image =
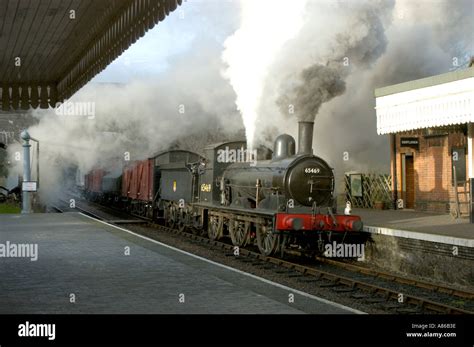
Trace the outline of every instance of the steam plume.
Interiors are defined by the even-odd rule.
[[[392,11],[394,1],[380,1],[378,2],[362,2],[346,4],[351,10],[351,16],[345,19],[347,27],[334,35],[333,42],[328,46],[326,52],[322,46],[314,54],[319,55],[319,59],[329,59],[326,64],[321,64],[319,60],[299,72],[295,71],[289,73],[287,79],[282,82],[281,94],[277,102],[284,114],[295,113],[299,120],[314,121],[322,104],[346,92],[345,80],[349,73],[352,65],[363,67],[369,67],[376,61],[385,50],[387,42],[385,34],[385,29],[381,19]],[[319,12],[311,5],[308,11],[310,16]],[[340,13],[346,11],[341,7],[332,10]],[[305,25],[313,25],[310,21]],[[303,30],[311,30],[305,26]]]
[[[265,82],[271,65],[285,43],[297,34],[301,27],[306,0],[296,0],[292,1],[282,0],[244,0],[240,2],[242,7],[241,16],[241,27],[224,42],[225,49],[222,56],[223,60],[228,66],[224,73],[229,80],[236,94],[236,106],[241,113],[246,132],[247,140],[249,147],[253,146],[257,113]]]
[[[300,74],[300,81],[297,86],[283,93],[278,102],[281,106],[284,112],[286,112],[286,108],[295,106],[298,120],[305,121],[313,121],[319,110],[322,104],[341,94],[345,91],[345,83],[340,70],[330,67],[322,65],[313,65],[303,70]]]
[[[390,150],[387,136],[377,136],[376,128],[374,89],[467,67],[466,63],[474,51],[472,36],[474,29],[474,3],[469,0],[416,1],[398,0],[394,1],[348,1],[344,2],[318,1],[308,2],[303,18],[304,23],[297,36],[287,42],[271,67],[266,80],[256,123],[259,130],[256,141],[270,145],[276,135],[282,132],[297,133],[296,118],[316,116],[314,145],[315,153],[328,161],[338,175],[351,170],[389,172]],[[316,100],[324,100],[318,109],[314,105],[306,110],[305,104],[301,105],[296,97],[307,86],[307,95],[319,95],[315,84],[305,82],[302,71],[313,66],[323,66],[336,71],[336,78],[344,81],[345,91],[331,99],[319,96]],[[349,153],[349,160],[343,160],[345,152]],[[294,106],[294,113],[291,113],[290,103]],[[302,110],[311,114],[302,115]]]

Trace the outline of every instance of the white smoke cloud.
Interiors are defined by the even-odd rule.
[[[236,104],[242,115],[243,122],[245,126],[248,146],[252,148],[256,131],[256,121],[265,81],[269,73],[269,69],[285,43],[296,35],[302,26],[302,16],[307,0],[296,0],[292,1],[284,0],[242,0],[241,5],[241,27],[224,42],[225,49],[222,56],[228,66],[224,74],[229,80],[237,95]]]
[[[305,108],[295,102],[295,113],[289,115],[288,99],[284,108],[278,100],[291,98],[299,87],[306,105],[313,106],[319,97],[311,99],[303,96],[318,95],[318,78],[306,81],[301,78],[303,71],[311,67],[327,66],[335,70],[334,76],[345,80],[345,92],[329,100],[324,97],[319,99],[327,102],[309,109],[318,110],[315,120],[314,149],[316,154],[322,156],[335,168],[338,175],[350,170],[388,172],[390,154],[388,136],[377,136],[376,127],[374,89],[380,87],[446,72],[462,65],[473,52],[474,12],[474,2],[462,0],[418,1],[399,1],[310,1],[306,7],[303,26],[295,38],[287,42],[269,71],[258,111],[256,142],[270,143],[281,131],[296,135],[298,111]],[[453,58],[457,58],[459,66],[453,66]],[[349,153],[349,160],[344,162],[345,152]],[[343,65],[344,57],[348,58],[348,66]]]

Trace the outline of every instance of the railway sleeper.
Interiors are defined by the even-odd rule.
[[[348,292],[352,292],[356,291],[356,288],[350,287],[341,287],[343,288],[338,287],[334,287],[332,290],[335,292],[342,293]]]
[[[282,274],[286,274],[295,273],[294,270],[290,269],[283,269],[279,270],[275,270],[275,273]]]
[[[365,299],[364,298],[363,302],[369,304],[377,304],[388,301],[387,300],[387,299],[383,297],[369,297]]]
[[[305,276],[295,279],[300,282],[307,283],[311,283],[318,282],[319,280],[319,279],[312,277],[306,276]]]
[[[323,288],[327,288],[339,286],[340,286],[344,285],[337,280],[334,281],[326,281],[326,283],[323,283],[319,284],[319,287]]]
[[[370,294],[358,292],[357,292],[353,294],[352,293],[351,298],[358,299],[367,299],[371,297]]]
[[[395,309],[397,313],[404,314],[419,314],[423,313],[423,310],[418,307],[400,307]]]

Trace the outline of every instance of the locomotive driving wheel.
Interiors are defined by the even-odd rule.
[[[247,221],[231,220],[229,222],[229,232],[232,242],[234,246],[240,246],[238,247],[244,246],[247,244],[249,237],[250,226],[250,222]]]
[[[217,216],[211,215],[210,217],[209,215],[208,230],[208,237],[212,240],[217,240],[222,236],[223,232],[224,221],[222,216]]]
[[[279,242],[279,235],[273,233],[273,224],[270,220],[261,224],[257,224],[256,227],[257,244],[260,251],[263,255],[268,256],[275,252],[278,247]]]

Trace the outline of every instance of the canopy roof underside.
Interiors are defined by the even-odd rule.
[[[386,134],[438,127],[454,126],[474,122],[474,66],[461,72],[450,73],[379,89],[375,91],[376,99],[377,133]]]
[[[154,26],[179,6],[183,0],[23,0],[0,0],[0,108],[6,110],[54,106],[58,102],[68,98],[84,85]]]

